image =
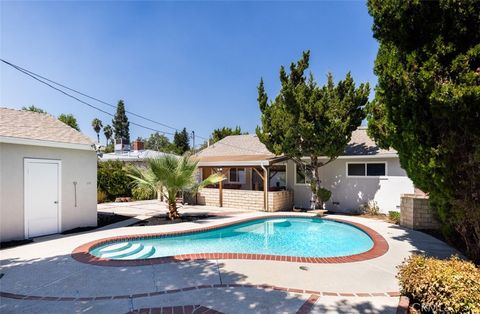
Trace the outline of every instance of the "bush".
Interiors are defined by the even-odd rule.
[[[331,197],[332,193],[332,192],[324,188],[319,188],[317,192],[317,195],[320,200],[324,203],[329,201]]]
[[[132,190],[132,197],[136,200],[151,200],[155,198],[155,192],[151,189],[142,188],[138,186],[134,186]]]
[[[357,209],[356,208],[355,212],[361,214],[375,215],[379,215],[380,214],[380,210],[378,205],[376,201],[370,201],[366,202]]]
[[[98,162],[97,169],[97,190],[105,192],[109,200],[113,200],[117,197],[127,197],[132,195],[131,186],[132,179],[128,177],[126,171],[122,168],[124,167],[124,163],[120,161],[114,160],[112,161]]]
[[[456,255],[447,260],[443,260],[415,255],[407,259],[403,264],[399,266],[399,272],[397,276],[399,280],[402,294],[406,295],[411,298],[412,302],[418,304],[425,309],[429,309],[433,313],[480,313],[480,270],[471,262],[460,260]]]
[[[97,202],[98,204],[103,203],[107,200],[107,195],[104,191],[98,190],[97,191]]]
[[[389,211],[388,213],[388,217],[391,222],[396,224],[400,224],[400,212],[396,211]]]

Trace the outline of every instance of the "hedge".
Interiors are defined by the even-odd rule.
[[[398,278],[400,283],[402,293],[410,298],[416,310],[423,308],[434,313],[480,313],[480,269],[475,266],[472,262],[462,260],[455,256],[447,260],[442,260],[434,258],[417,255],[413,255],[404,262],[399,268]]]

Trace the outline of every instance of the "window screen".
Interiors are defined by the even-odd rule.
[[[367,176],[385,176],[386,174],[385,163],[368,163],[367,166]]]
[[[364,163],[358,164],[354,163],[356,164],[348,164],[348,176],[365,176],[365,165]]]

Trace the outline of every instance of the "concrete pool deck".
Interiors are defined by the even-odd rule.
[[[78,262],[71,257],[71,252],[77,247],[89,241],[113,236],[195,229],[201,227],[218,225],[251,217],[264,216],[264,212],[231,213],[223,217],[168,225],[141,227],[128,227],[88,232],[76,235],[71,235],[0,251],[1,258],[0,301],[0,313],[69,313],[76,312],[99,313],[126,313],[132,311],[159,312],[163,306],[174,312],[183,313],[203,312],[199,308],[226,313],[294,313],[298,311],[305,313],[396,313],[399,297],[399,287],[395,278],[396,267],[413,252],[421,252],[440,257],[447,257],[457,252],[444,243],[423,233],[402,228],[383,221],[357,217],[337,215],[333,217],[362,224],[373,229],[384,237],[389,245],[389,249],[384,255],[366,261],[336,264],[313,264],[260,260],[243,260],[227,259],[199,260],[141,266],[113,267],[96,266]]]

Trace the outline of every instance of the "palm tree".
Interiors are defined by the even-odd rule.
[[[99,137],[99,133],[103,126],[102,121],[97,118],[94,118],[92,122],[92,126],[94,130],[97,134],[97,140],[99,144],[100,142]]]
[[[223,175],[217,174],[213,174],[200,183],[196,182],[196,173],[198,169],[197,165],[198,161],[192,160],[189,155],[178,157],[170,155],[166,155],[158,158],[148,160],[146,168],[142,167],[130,166],[127,170],[130,177],[134,179],[133,183],[136,188],[153,191],[156,193],[165,197],[167,201],[168,217],[173,220],[180,217],[177,208],[176,199],[179,192],[188,191],[195,193],[201,188],[209,185],[217,183],[225,179]]]
[[[106,125],[103,129],[104,134],[106,138],[106,146],[110,145],[109,144],[110,139],[111,139],[113,134],[113,130],[111,126],[110,125]]]

